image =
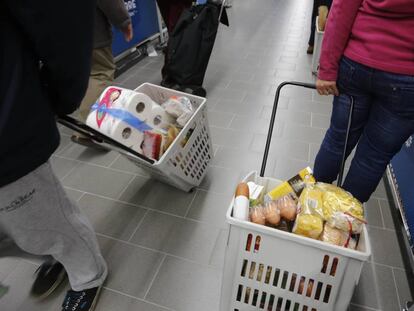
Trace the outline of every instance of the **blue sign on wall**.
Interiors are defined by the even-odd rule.
[[[129,49],[135,46],[149,37],[159,32],[158,18],[156,4],[155,0],[124,0],[132,21],[134,35],[133,38],[130,42],[126,42],[124,39],[123,33],[116,29],[113,30],[114,34],[112,48],[114,56],[116,56]]]
[[[393,159],[391,163],[396,180],[401,200],[403,204],[404,210],[412,239],[414,244],[414,135],[407,140],[402,149]]]

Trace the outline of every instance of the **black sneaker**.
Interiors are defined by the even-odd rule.
[[[36,270],[37,276],[33,285],[31,289],[31,295],[39,299],[43,299],[47,297],[65,280],[66,276],[66,272],[62,264],[56,261],[52,260],[44,263]]]
[[[96,288],[89,289],[82,291],[74,291],[72,290],[68,291],[62,305],[62,311],[92,311],[95,309],[101,289],[103,287],[94,287]]]

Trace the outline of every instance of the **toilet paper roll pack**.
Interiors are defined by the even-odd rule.
[[[106,98],[114,98],[114,95],[106,95],[107,92],[113,93],[113,89],[116,89],[119,93],[119,97],[112,101],[109,106],[127,111],[146,123],[152,128],[161,129],[167,129],[169,125],[173,124],[175,121],[174,117],[169,114],[157,103],[151,99],[148,95],[123,88],[108,87],[103,93],[100,99],[100,102],[107,102]]]
[[[130,125],[121,120],[111,116],[107,114],[98,127],[96,120],[97,120],[98,109],[90,113],[87,120],[87,124],[92,127],[98,130],[102,133],[112,138],[126,146],[137,152],[142,153],[141,145],[143,141],[144,137],[144,132],[139,131]]]

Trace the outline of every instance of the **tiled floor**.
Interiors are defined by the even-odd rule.
[[[137,310],[142,311],[218,311],[221,277],[227,232],[225,213],[236,182],[248,171],[259,169],[276,85],[283,80],[292,79],[311,82],[310,66],[311,58],[305,54],[311,5],[311,0],[235,0],[233,8],[229,9],[231,28],[221,27],[205,81],[208,92],[209,118],[215,151],[215,158],[205,180],[195,192],[187,194],[148,178],[145,173],[114,152],[102,153],[71,144],[68,130],[62,129],[62,143],[52,160],[56,172],[73,200],[77,201],[94,225],[105,257],[111,270],[97,311]],[[370,235],[373,248],[372,260],[365,265],[350,310],[355,311],[397,311],[410,296],[408,284],[384,188],[381,184],[367,207]],[[310,90],[290,88],[285,90],[280,105],[267,174],[286,179],[305,166],[311,165],[328,124],[331,107],[329,98],[322,98]],[[22,253],[10,246],[0,244],[0,281],[10,286],[10,293],[0,300],[0,311],[47,311],[58,310],[64,293],[63,287],[46,302],[38,302],[27,297],[35,269],[42,260]],[[125,87],[133,88],[143,82],[159,83],[162,56],[146,59],[118,78],[117,83]]]

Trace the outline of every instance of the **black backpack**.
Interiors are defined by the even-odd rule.
[[[186,91],[190,88],[190,92],[201,96],[205,95],[196,91],[201,89],[208,64],[214,45],[218,29],[219,23],[220,22],[228,26],[228,17],[225,8],[219,3],[208,1],[202,5],[195,5],[183,11],[173,31],[171,32],[168,46],[167,61],[164,69],[167,79],[179,85],[180,89]]]

